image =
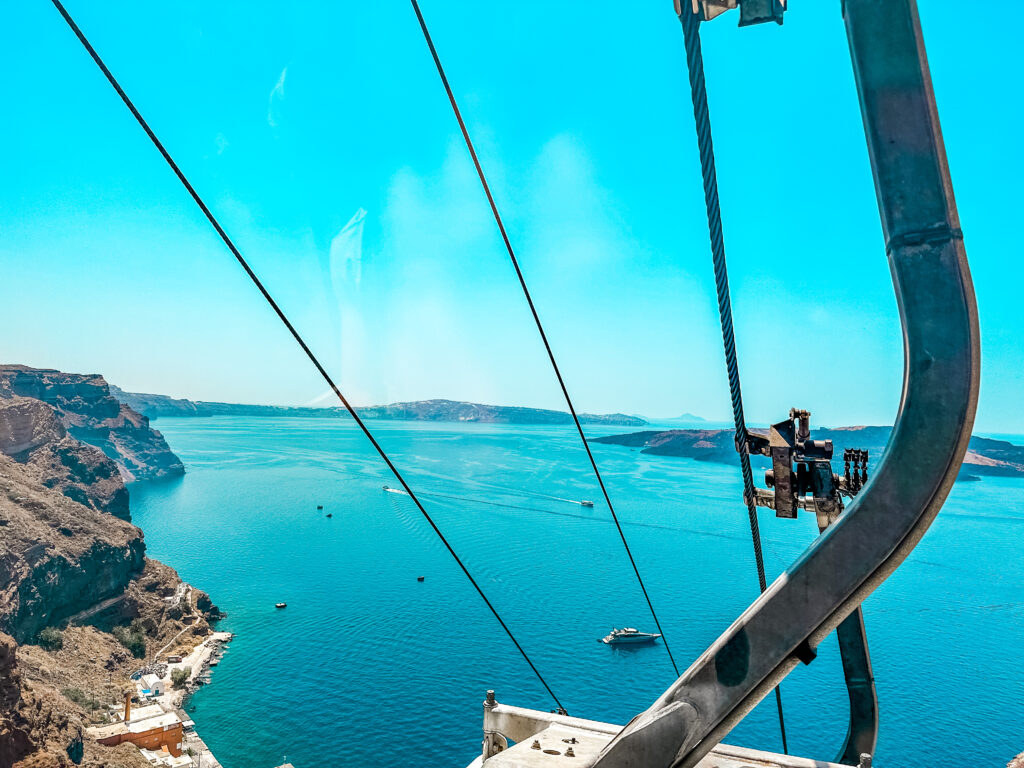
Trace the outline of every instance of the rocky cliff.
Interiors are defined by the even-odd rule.
[[[84,711],[46,679],[62,667],[58,659],[49,659],[26,675],[20,671],[17,659],[26,646],[16,647],[15,643],[34,642],[41,629],[56,626],[82,610],[109,600],[116,602],[145,571],[143,533],[129,523],[93,507],[73,500],[57,489],[44,486],[39,468],[0,454],[0,767],[37,768],[72,765],[71,756],[81,758],[81,750],[94,751],[96,746],[83,743]],[[6,444],[32,451],[32,440]],[[103,765],[102,761],[84,761],[85,765]],[[44,433],[42,429],[35,431],[36,439]],[[114,468],[113,478],[122,483]],[[68,692],[80,686],[65,686]]]
[[[130,581],[144,569],[144,547],[142,532],[131,524],[74,501],[58,491],[44,487],[31,467],[22,466],[9,457],[0,456],[0,629],[22,643],[33,638],[40,630],[86,608],[123,592]]]
[[[207,595],[183,583],[173,569],[143,557],[142,534],[130,524],[73,502],[55,491],[24,481],[25,467],[0,456],[0,631],[0,768],[69,768],[74,764],[89,768],[141,768],[148,764],[130,744],[112,749],[100,746],[85,736],[85,726],[105,722],[108,708],[121,700],[121,692],[132,687],[129,676],[161,648],[173,647],[176,652],[185,652],[210,633],[209,621],[221,616]],[[116,637],[116,629],[141,644],[141,651]],[[47,648],[40,645],[47,632]]]
[[[22,692],[20,676],[17,669],[16,654],[16,645],[13,639],[0,632],[0,766],[10,766],[30,752],[33,746],[32,726],[22,709]]]
[[[83,738],[84,726],[106,716],[106,706],[119,698],[131,672],[141,663],[132,653],[146,654],[174,641],[176,647],[209,633],[209,622],[220,615],[208,596],[183,583],[173,569],[146,558],[143,533],[129,522],[127,480],[181,474],[181,464],[146,418],[113,398],[103,378],[12,366],[0,366],[0,768],[48,768],[78,764],[91,767],[147,765],[135,748],[125,745],[112,750]]]
[[[0,400],[0,452],[29,467],[34,478],[45,487],[55,489],[83,505],[112,514],[123,519],[129,519],[128,493],[117,464],[97,448],[85,444],[69,436],[55,409],[40,400],[14,396]]]
[[[114,397],[102,376],[89,374],[71,374],[49,369],[36,369],[18,365],[2,365],[0,369],[0,399],[28,398],[44,403],[53,409],[58,420],[72,438],[97,448],[115,463],[125,482],[174,476],[184,474],[183,464],[170,450],[162,435],[150,427],[148,419]]]
[[[110,384],[110,392],[116,399],[149,418],[153,419],[165,416],[208,416],[213,415],[194,401],[162,395],[126,392],[115,385]]]
[[[86,712],[75,703],[68,700],[52,682],[39,676],[39,670],[31,667],[23,670],[18,658],[21,650],[10,637],[0,634],[0,765],[4,768],[69,768],[75,764],[108,768],[144,768],[149,765],[134,746],[122,745],[113,750],[101,747],[85,737]]]

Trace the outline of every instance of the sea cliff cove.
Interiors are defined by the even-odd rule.
[[[5,690],[0,716],[0,765],[120,764],[130,766],[152,764],[152,755],[166,754],[173,758],[205,752],[179,710],[184,695],[197,686],[214,650],[230,637],[211,628],[223,615],[204,592],[182,581],[172,568],[147,556],[142,530],[133,525],[127,483],[181,477],[185,467],[146,418],[114,398],[102,377],[0,365],[0,460],[4,488],[0,503],[0,583],[0,654]]]

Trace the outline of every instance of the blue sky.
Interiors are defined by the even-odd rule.
[[[275,295],[355,403],[438,397],[548,407],[563,405],[409,3],[69,3],[68,8]],[[729,411],[681,36],[670,2],[473,4],[424,0],[422,6],[574,397],[582,410],[668,416],[688,411],[723,420]],[[102,373],[122,387],[201,399],[292,404],[326,402],[324,387],[48,2],[6,3],[0,25],[0,57],[7,75],[0,135],[0,258],[4,276],[1,359],[38,366]],[[819,424],[890,423],[898,405],[902,368],[901,337],[838,3],[794,3],[784,25],[737,29],[733,13],[704,26],[705,55],[745,399],[750,423],[775,421],[795,405],[811,408]],[[921,0],[925,36],[981,316],[984,367],[978,431],[1023,432],[1019,248],[1012,236],[1018,216],[1013,183],[1022,176],[1015,31],[996,14],[954,14],[951,3]]]

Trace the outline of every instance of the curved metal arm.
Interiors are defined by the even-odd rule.
[[[844,13],[891,268],[903,328],[905,357],[903,394],[897,421],[884,456],[874,476],[841,519],[823,535],[649,708],[625,727],[595,761],[600,768],[690,768],[802,660],[813,659],[814,649],[904,560],[934,519],[952,486],[966,450],[976,409],[980,366],[977,311],[942,142],[915,2],[911,0],[845,0]]]

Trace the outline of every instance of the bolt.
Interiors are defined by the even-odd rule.
[[[575,755],[574,751],[573,751],[572,747],[570,747],[566,750],[565,755],[567,757],[574,757]]]
[[[867,753],[861,753],[858,768],[871,768],[872,764],[872,758],[871,754]]]
[[[540,750],[541,746],[539,740],[534,740],[532,745],[531,748],[536,750]]]
[[[496,706],[495,694],[495,690],[487,690],[486,695],[485,706],[490,707]]]

